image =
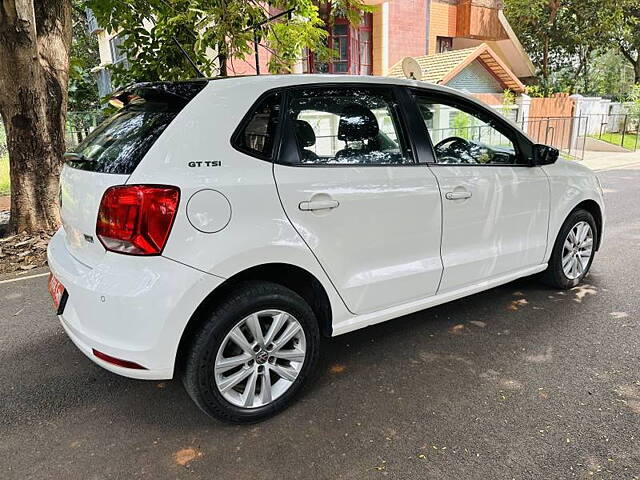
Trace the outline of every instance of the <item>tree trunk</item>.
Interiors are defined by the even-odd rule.
[[[634,84],[640,83],[640,51],[636,51],[634,57],[633,51],[625,48],[621,45],[620,50],[623,55],[632,65],[634,69]]]
[[[228,70],[227,65],[228,57],[226,51],[226,45],[223,43],[218,43],[218,52],[219,72],[219,76],[226,77],[228,74]]]
[[[67,88],[72,26],[70,0],[0,0],[0,100],[0,112],[5,126],[9,156],[11,187],[11,216],[9,228],[14,232],[33,232],[43,229],[53,229],[59,224],[58,199],[58,181],[62,154],[65,149],[64,129],[67,104]]]

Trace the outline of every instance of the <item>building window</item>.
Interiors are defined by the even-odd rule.
[[[453,50],[453,37],[447,37],[437,36],[436,39],[436,53],[442,53],[447,52]]]
[[[112,62],[114,64],[119,64],[125,61],[124,66],[126,67],[128,66],[126,62],[127,61],[126,54],[122,48],[124,40],[123,36],[118,35],[111,38],[109,42]]]
[[[362,19],[358,32],[359,38],[359,73],[363,75],[373,75],[373,19],[372,14],[365,14]]]
[[[363,16],[360,26],[351,26],[346,18],[336,18],[333,23],[328,29],[327,46],[336,52],[335,56],[327,62],[319,62],[311,52],[308,56],[303,69],[305,73],[357,74],[368,75],[373,74],[372,45],[372,14],[368,13]]]

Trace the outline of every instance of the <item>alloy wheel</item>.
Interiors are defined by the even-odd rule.
[[[303,366],[306,355],[306,340],[303,328],[294,316],[281,310],[264,310],[249,315],[236,324],[225,337],[217,353],[215,363],[215,380],[218,390],[227,401],[236,406],[244,408],[256,408],[269,404],[282,395],[293,385]]]
[[[580,221],[570,230],[564,242],[562,254],[562,268],[565,275],[568,279],[573,280],[581,276],[585,271],[591,258],[593,250],[593,232],[591,227],[586,221]]]

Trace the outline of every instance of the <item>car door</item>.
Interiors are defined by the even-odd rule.
[[[542,263],[546,247],[550,199],[548,179],[541,167],[530,167],[527,157],[532,144],[496,113],[460,95],[414,90],[413,95],[428,132],[433,149],[434,159],[430,166],[440,185],[443,209],[442,254],[444,270],[439,293],[444,293],[522,270]]]
[[[441,201],[436,179],[427,166],[417,162],[404,128],[395,89],[375,86],[350,86],[330,85],[289,89],[283,141],[278,162],[274,166],[274,175],[282,204],[289,219],[323,267],[349,309],[357,314],[375,311],[435,294],[442,272],[440,255]]]

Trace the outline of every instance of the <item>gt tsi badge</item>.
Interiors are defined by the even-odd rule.
[[[221,166],[221,161],[190,161],[188,164],[189,167],[216,167]]]

